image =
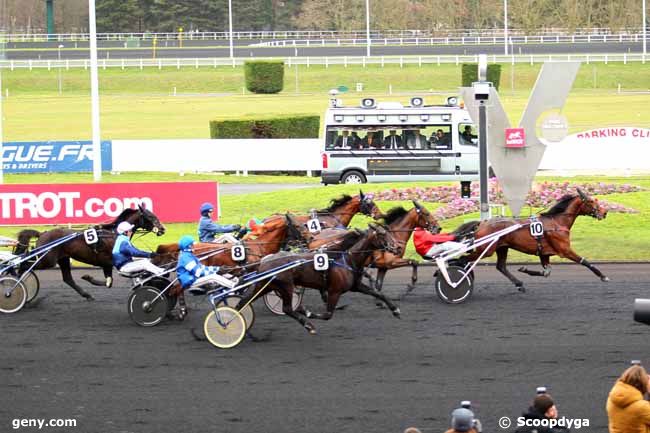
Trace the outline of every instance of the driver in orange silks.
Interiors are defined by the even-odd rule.
[[[413,242],[416,250],[422,257],[431,259],[443,253],[456,250],[465,245],[460,242],[456,242],[456,235],[449,233],[434,234],[418,227],[414,229],[413,238]]]

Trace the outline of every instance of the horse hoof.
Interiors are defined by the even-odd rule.
[[[304,325],[306,330],[307,330],[310,335],[316,335],[317,333],[315,328],[311,323],[307,323]]]
[[[401,319],[401,312],[399,308],[398,308],[394,310],[392,314],[393,314],[393,316],[399,319]]]
[[[518,271],[519,272],[526,273],[527,269],[527,267],[523,266],[519,268]]]
[[[606,276],[602,276],[601,279],[602,282],[609,282],[610,280],[610,278]]]
[[[89,282],[93,279],[92,278],[90,275],[86,274],[81,277],[81,279],[86,281]]]
[[[525,287],[522,285],[518,285],[516,286],[518,291],[522,293],[525,293],[526,291]]]
[[[92,295],[88,295],[84,297],[86,298],[85,299],[88,301],[94,301],[95,299]]]
[[[376,301],[376,306],[381,309],[385,309],[386,308],[383,302],[378,301],[377,303]]]

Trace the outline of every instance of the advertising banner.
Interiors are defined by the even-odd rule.
[[[49,142],[5,142],[0,160],[6,173],[67,172],[91,172],[93,168],[93,162],[92,141],[51,141]],[[101,141],[102,171],[112,171],[112,162],[111,141]]]
[[[111,222],[126,208],[134,208],[141,204],[156,214],[162,223],[181,222],[198,222],[200,205],[204,202],[212,202],[215,206],[215,214],[219,215],[218,202],[218,184],[214,182],[180,182],[160,183],[116,183],[94,184],[8,184],[0,185],[0,225],[78,224]]]
[[[624,126],[626,127],[615,126],[613,127],[604,127],[576,133],[569,135],[557,143],[548,143],[544,156],[540,165],[540,169],[560,170],[591,170],[590,173],[597,174],[604,174],[616,170],[630,170],[646,172],[650,169],[650,128]]]

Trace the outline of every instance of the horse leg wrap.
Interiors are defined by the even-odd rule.
[[[110,277],[106,277],[105,284],[107,288],[112,288],[113,278],[109,276]]]

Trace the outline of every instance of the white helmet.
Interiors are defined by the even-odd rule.
[[[123,234],[127,232],[132,230],[134,227],[134,225],[126,221],[124,221],[120,223],[117,228],[117,233],[119,234]]]

